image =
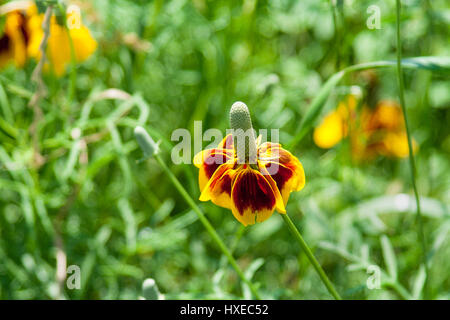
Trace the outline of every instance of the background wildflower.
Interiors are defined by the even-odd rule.
[[[371,159],[378,155],[401,158],[408,156],[408,150],[406,132],[401,108],[395,101],[389,100],[383,100],[377,103],[375,107],[371,108],[366,105],[362,106],[360,111],[357,110],[357,98],[353,95],[349,95],[338,105],[337,109],[327,114],[319,125],[315,128],[313,136],[314,141],[317,146],[327,149],[333,147],[343,139],[349,137],[353,157],[356,159]],[[417,151],[417,143],[413,140],[414,150]]]
[[[4,24],[4,29],[2,34],[0,37],[0,68],[6,66],[9,62],[13,62],[18,67],[23,67],[26,61],[27,57],[26,51],[30,36],[27,26],[26,17],[19,11],[13,11],[6,14],[6,18]]]
[[[71,50],[72,43],[76,61],[81,62],[87,59],[96,49],[97,43],[86,26],[84,26],[81,20],[81,15],[75,12],[67,14],[67,20],[72,22],[67,27],[59,24],[55,16],[52,17],[50,28],[50,34],[47,48],[48,56],[54,71],[57,76],[61,76],[65,71],[67,65],[71,63]],[[29,56],[39,60],[40,57],[39,46],[43,36],[43,31],[41,26],[43,18],[43,14],[38,14],[37,9],[34,5],[28,12],[30,18],[28,26],[31,31],[31,39],[28,48],[28,52]],[[72,23],[74,19],[76,23]]]
[[[42,28],[42,24],[44,15],[39,13],[37,7],[32,2],[28,2],[28,6],[20,9],[14,10],[6,14],[6,20],[3,34],[0,39],[0,67],[5,66],[8,62],[13,61],[17,67],[23,67],[28,58],[33,58],[39,60],[41,55],[39,49],[44,33]],[[64,23],[71,22],[66,25],[61,25],[55,15],[52,16],[50,26],[50,34],[47,47],[48,57],[54,72],[57,76],[61,76],[65,72],[66,66],[72,62],[72,46],[73,44],[74,57],[76,62],[82,62],[91,56],[97,47],[97,42],[92,36],[88,28],[83,25],[80,12],[75,11],[67,14]],[[44,69],[49,70],[49,65],[47,64]]]

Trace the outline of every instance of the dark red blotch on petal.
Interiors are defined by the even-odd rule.
[[[225,163],[230,157],[222,150],[217,149],[213,149],[205,158],[203,164],[207,178],[210,179],[219,166]]]
[[[247,170],[235,178],[233,189],[233,195],[232,195],[235,207],[241,215],[244,213],[245,209],[250,208],[253,212],[265,209],[270,209],[274,207],[276,202],[274,194],[269,184],[262,175],[251,170]]]
[[[211,182],[210,188],[213,190],[216,186],[220,187],[220,192],[224,192],[228,194],[229,195],[231,195],[232,181],[232,179],[226,170],[223,175],[219,178]]]
[[[229,195],[231,195],[232,180],[228,174],[224,174],[226,175],[223,175],[221,179],[220,179],[222,182],[221,188],[223,192],[225,192]]]
[[[1,52],[9,50],[10,44],[10,39],[5,33],[0,39],[0,52]]]
[[[293,171],[290,169],[282,165],[275,163],[267,163],[266,168],[269,173],[276,183],[279,190],[281,191],[285,184],[293,175]]]

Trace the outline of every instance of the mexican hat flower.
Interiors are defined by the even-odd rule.
[[[44,15],[38,13],[37,7],[30,1],[21,1],[19,5],[8,7],[3,33],[0,37],[0,68],[13,61],[17,67],[22,67],[28,58],[40,59],[41,54],[39,48],[44,35],[42,26]],[[92,37],[88,28],[82,24],[80,13],[76,11],[67,13],[67,27],[59,24],[55,16],[51,16],[50,29],[50,33],[47,45],[47,54],[54,72],[58,77],[65,73],[66,66],[72,62],[72,44],[76,62],[81,62],[87,59],[96,49],[97,44],[94,38]],[[46,65],[46,71],[50,65]]]
[[[405,125],[401,108],[395,101],[387,100],[382,100],[373,109],[367,106],[363,106],[358,114],[357,109],[357,97],[354,95],[348,95],[344,100],[340,102],[335,110],[327,114],[319,126],[315,128],[313,138],[316,145],[325,149],[331,148],[347,137],[349,137],[353,157],[357,160],[367,159],[371,159],[378,155],[402,158],[408,156],[408,145]],[[413,152],[417,151],[417,144],[413,139]]]
[[[255,139],[248,108],[243,102],[235,102],[232,107],[230,113],[230,120],[233,133],[226,136],[216,148],[203,150],[194,157],[194,163],[199,169],[199,184],[201,192],[200,201],[211,201],[215,204],[231,210],[235,218],[245,226],[264,221],[270,217],[275,210],[280,213],[286,214],[285,207],[291,192],[301,190],[305,184],[305,175],[302,165],[298,159],[277,143],[267,142],[261,143],[261,138]]]
[[[87,59],[96,49],[97,43],[86,26],[82,24],[80,12],[74,11],[67,14],[67,27],[59,24],[55,16],[52,16],[50,24],[50,34],[47,46],[47,54],[54,72],[58,76],[64,74],[66,67],[72,62],[71,49],[72,44],[76,62],[81,62]],[[43,14],[38,14],[36,6],[33,6],[28,10],[29,18],[28,26],[31,31],[31,36],[27,51],[29,56],[40,60],[40,54],[39,47],[45,32],[42,30]]]

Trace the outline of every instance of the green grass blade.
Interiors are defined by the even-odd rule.
[[[411,134],[408,119],[404,94],[404,84],[402,66],[401,32],[400,23],[401,13],[401,7],[400,0],[396,0],[396,23],[397,45],[397,73],[399,93],[400,104],[403,112],[403,116],[405,124],[408,144],[411,183],[412,185],[416,202],[417,224],[418,228],[417,231],[418,239],[422,248],[422,257],[426,275],[424,282],[425,292],[424,299],[429,296],[428,279],[430,274],[427,261],[427,245],[425,236],[421,211],[420,199],[416,182],[416,168],[413,150]],[[421,60],[419,65],[423,65],[423,60]],[[425,65],[429,67],[429,64]]]
[[[392,279],[393,281],[397,281],[397,263],[393,247],[389,239],[386,235],[382,235],[380,240],[383,257],[384,260],[387,268],[388,273]]]

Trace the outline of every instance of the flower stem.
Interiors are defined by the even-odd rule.
[[[294,224],[288,215],[289,214],[281,214],[284,220],[298,242],[300,246],[315,269],[324,284],[331,295],[337,300],[341,300],[340,296],[329,279],[320,265],[314,256],[311,250]]]
[[[192,198],[178,180],[158,154],[157,153],[154,157],[168,176],[171,181],[182,196],[185,200],[191,207],[198,216],[199,219],[204,226],[211,237],[216,243],[220,249],[227,258],[232,267],[233,267],[240,278],[249,288],[252,293],[256,299],[260,300],[261,299],[258,292],[251,282],[248,280],[238,265],[231,253],[208,220]]]
[[[411,137],[405,105],[403,77],[401,59],[402,59],[401,46],[400,19],[400,13],[401,9],[400,0],[396,0],[396,18],[397,48],[397,72],[399,91],[399,97],[404,119],[406,130],[408,143],[409,157],[411,176],[411,180],[416,202],[416,206],[418,229],[418,236],[422,249],[422,257],[425,269],[425,274],[426,274],[424,286],[425,290],[425,298],[428,298],[428,292],[429,272],[427,260],[427,247],[423,227],[423,222],[418,191],[416,184],[416,169]]]

